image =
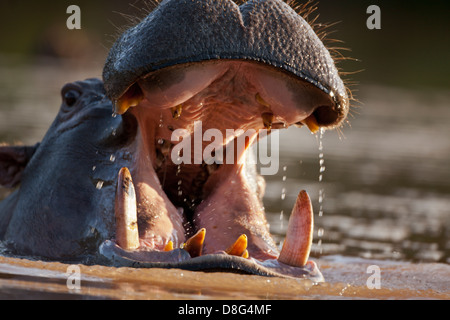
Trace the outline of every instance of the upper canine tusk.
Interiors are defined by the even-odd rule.
[[[309,129],[311,132],[315,134],[316,133],[319,131],[320,127],[316,118],[312,113],[310,116],[302,121]]]
[[[135,84],[128,89],[114,104],[114,110],[113,110],[115,114],[124,114],[130,107],[134,107],[138,105],[144,98],[144,94],[140,88],[137,84]]]

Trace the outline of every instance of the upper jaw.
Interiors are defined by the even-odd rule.
[[[104,68],[103,77],[107,94],[112,101],[117,101],[140,79],[153,72],[182,64],[221,60],[241,60],[259,62],[286,72],[311,84],[329,96],[333,100],[342,120],[349,109],[347,91],[333,60],[329,52],[309,24],[288,5],[280,0],[258,1],[249,1],[238,7],[232,0],[221,1],[203,0],[185,1],[169,0],[162,3],[138,24],[123,33],[111,49]],[[327,125],[333,122],[328,119]]]

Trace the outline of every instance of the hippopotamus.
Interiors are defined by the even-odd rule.
[[[313,230],[313,209],[307,191],[300,191],[290,217],[285,240],[280,249],[271,237],[263,206],[264,180],[251,160],[249,145],[258,140],[260,131],[270,132],[292,126],[304,126],[314,132],[340,127],[349,110],[349,96],[331,55],[311,26],[289,4],[279,0],[250,0],[239,5],[230,0],[164,0],[140,22],[123,33],[112,46],[104,66],[103,79],[89,79],[68,84],[62,88],[62,107],[41,143],[34,146],[4,146],[0,148],[0,184],[16,189],[0,205],[0,238],[11,253],[51,260],[106,264],[118,267],[153,268],[177,268],[191,270],[238,272],[270,276],[283,276],[324,280],[317,265],[309,259]],[[208,148],[208,140],[193,146],[191,154],[176,148],[197,134],[194,123],[202,123],[200,135],[212,129],[226,138],[214,140],[215,150],[227,155],[226,160],[197,158]],[[243,148],[233,147],[236,140],[248,130],[253,130]],[[232,136],[225,134],[230,128],[236,133]]]

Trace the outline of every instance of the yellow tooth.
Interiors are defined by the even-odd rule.
[[[255,97],[255,100],[260,104],[266,107],[270,108],[270,105],[261,97],[259,93],[257,93]]]
[[[304,119],[303,122],[309,129],[314,134],[318,132],[320,128],[318,123],[317,120],[313,114],[311,114],[308,118]]]
[[[182,104],[181,104],[177,106],[172,108],[171,111],[172,111],[172,115],[173,119],[177,120],[178,119],[179,119],[182,113],[182,108],[183,108]]]
[[[140,247],[137,220],[137,213],[135,189],[132,180],[130,172],[127,168],[122,168],[119,172],[115,203],[116,236],[116,242],[122,249],[129,250],[134,250]]]
[[[114,104],[114,113],[119,114],[124,114],[130,107],[134,107],[138,105],[144,98],[144,95],[141,89],[136,85],[134,85],[128,89]]]
[[[174,247],[173,244],[173,242],[171,241],[169,241],[164,248],[164,250],[165,252],[172,251]]]
[[[235,243],[230,246],[225,252],[230,255],[239,256],[245,257],[246,258],[248,257],[248,253],[247,249],[248,241],[247,236],[244,234],[237,239]]]
[[[291,266],[298,267],[303,267],[307,263],[312,244],[314,225],[313,217],[314,217],[311,201],[306,191],[301,191],[298,196],[290,217],[286,234],[286,237],[282,249],[278,258],[278,261]]]
[[[274,117],[273,113],[263,113],[262,116],[263,123],[266,130],[271,131],[272,127],[272,125]]]
[[[196,257],[201,256],[206,232],[206,228],[202,228],[193,236],[187,240],[185,244],[183,244],[182,248],[188,252],[192,258]]]

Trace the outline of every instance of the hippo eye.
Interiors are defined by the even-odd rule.
[[[79,91],[75,90],[72,89],[64,93],[64,96],[63,96],[65,104],[70,107],[74,105],[77,101],[80,96],[81,95]]]

